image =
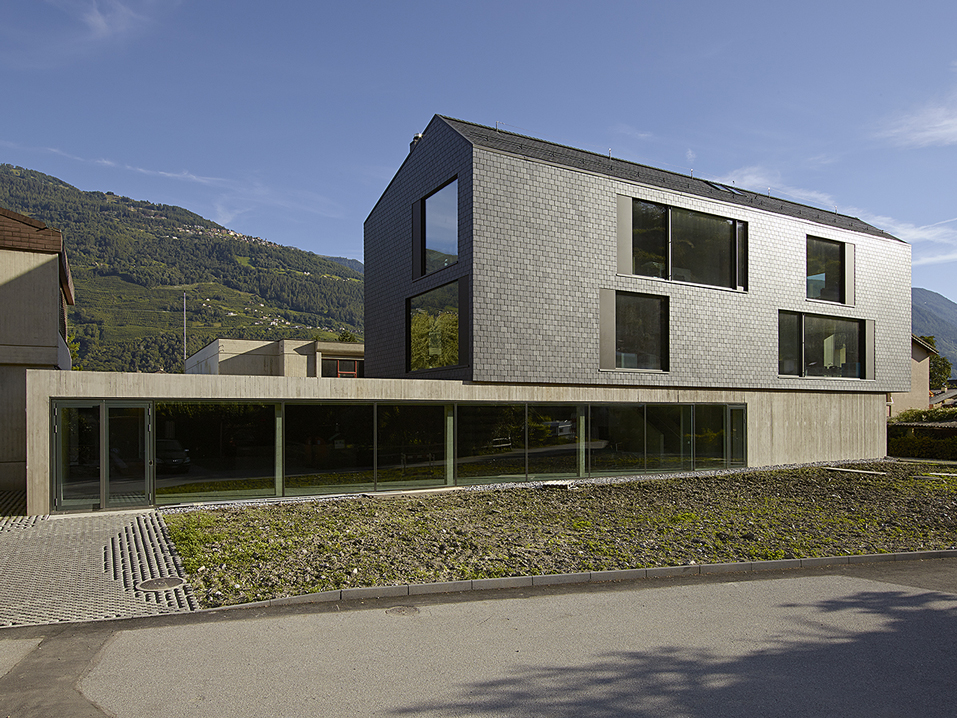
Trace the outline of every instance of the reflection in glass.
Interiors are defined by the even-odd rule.
[[[646,411],[646,434],[647,468],[652,471],[670,471],[689,470],[693,468],[692,457],[692,407],[677,405],[648,405]]]
[[[744,406],[729,406],[730,432],[730,452],[728,465],[731,467],[742,467],[747,465],[746,460],[746,446],[747,448],[746,435],[747,428],[746,419],[746,410]]]
[[[584,475],[584,444],[579,442],[584,440],[584,420],[579,420],[580,408],[576,405],[542,405],[528,405],[528,470],[530,479],[547,479],[570,478]]]
[[[100,406],[78,407],[60,407],[58,409],[58,497],[58,506],[60,510],[100,508]]]
[[[523,405],[461,405],[457,408],[456,427],[456,461],[457,483],[462,484],[490,483],[494,481],[525,480],[525,411]]]
[[[441,405],[387,405],[379,404],[377,408],[378,437],[377,452],[377,488],[411,488],[425,486],[446,485],[445,407]]]
[[[643,472],[645,468],[645,408],[642,404],[628,406],[592,406],[590,414],[590,434],[589,441],[591,474],[596,475],[624,475]]]
[[[633,274],[664,278],[668,278],[667,239],[667,207],[652,203],[634,199],[632,204],[633,214],[632,222],[633,242]]]
[[[737,239],[734,221],[720,217],[673,207],[671,211],[672,233],[672,279],[709,285],[736,288],[738,283],[732,271],[732,265]]]
[[[374,422],[372,405],[303,405],[287,404],[284,417],[285,432],[284,463],[286,496],[351,491],[366,491],[374,489],[373,463]]]
[[[779,362],[778,374],[783,375],[801,375],[801,360],[800,356],[801,342],[800,315],[796,313],[780,311],[779,316]]]
[[[459,365],[459,307],[458,282],[454,282],[409,299],[410,321],[410,371]]]
[[[275,406],[271,404],[177,402],[156,404],[156,426],[157,440],[175,440],[191,460],[188,470],[178,473],[156,471],[156,503],[163,504],[276,496],[275,479]]]
[[[849,320],[811,315],[804,315],[804,338],[805,376],[862,378],[860,355],[861,323],[857,320]]]
[[[616,367],[622,368],[646,369],[668,371],[667,343],[668,339],[668,297],[649,296],[619,292],[616,295]]]
[[[429,273],[450,265],[457,261],[458,240],[458,194],[457,180],[452,182],[425,200],[425,274]]]
[[[725,468],[727,464],[725,454],[725,434],[726,406],[722,405],[715,405],[699,404],[694,407],[694,427],[695,431],[694,450],[695,459],[694,464],[694,469],[710,469]]]
[[[807,298],[843,303],[845,299],[845,288],[844,245],[839,242],[824,240],[808,236],[807,241]]]
[[[110,406],[108,410],[108,440],[109,454],[107,494],[107,505],[111,507],[127,505],[145,505],[147,500],[146,423],[146,409],[142,407],[120,407]]]

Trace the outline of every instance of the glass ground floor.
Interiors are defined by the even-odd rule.
[[[536,480],[566,479],[735,467],[747,465],[746,406],[742,404],[708,404],[400,403],[53,400],[52,506],[57,511],[382,491]]]

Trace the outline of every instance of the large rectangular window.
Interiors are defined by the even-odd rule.
[[[414,277],[422,276],[444,268],[458,262],[458,185],[455,179],[424,199],[413,204],[414,265]]]
[[[807,298],[846,304],[853,304],[854,270],[854,246],[840,242],[807,236],[806,284]]]
[[[619,272],[743,290],[747,288],[747,222],[635,199],[622,197],[619,201],[630,202],[630,213],[622,206],[619,210],[619,222],[630,223],[626,231],[619,231]]]
[[[854,319],[847,319],[781,311],[779,315],[779,374],[810,377],[872,378],[871,364],[868,360],[869,340],[868,322]]]
[[[615,368],[656,370],[667,371],[669,362],[668,351],[668,297],[615,292]]]
[[[409,371],[455,366],[459,364],[459,282],[453,282],[412,298],[408,302],[409,330]]]

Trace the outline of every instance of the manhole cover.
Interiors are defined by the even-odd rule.
[[[185,580],[179,577],[163,577],[145,580],[136,585],[136,589],[142,591],[159,591],[178,588],[185,584]]]
[[[395,606],[385,610],[385,612],[390,615],[407,616],[411,616],[419,614],[419,609],[412,606]]]

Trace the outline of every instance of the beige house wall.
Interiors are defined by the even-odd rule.
[[[60,261],[58,255],[0,249],[0,490],[23,490],[26,471],[26,418],[25,414],[26,370],[30,368],[69,368],[69,359],[64,360],[61,349],[63,342],[59,332],[59,324],[61,295],[58,289],[60,278]]]
[[[293,377],[318,377],[321,373],[322,357],[358,359],[364,359],[364,345],[360,343],[325,342],[310,340],[282,340],[272,341],[217,339],[187,359],[185,374]]]
[[[41,514],[50,512],[51,462],[51,399],[78,399],[295,401],[300,400],[356,402],[540,402],[575,403],[628,402],[670,403],[738,403],[747,404],[748,438],[748,465],[757,466],[884,457],[886,453],[885,395],[881,393],[842,393],[664,388],[477,384],[440,380],[319,378],[254,376],[218,376],[32,371],[27,372],[27,467],[28,513]]]
[[[911,378],[911,391],[904,393],[895,393],[891,395],[892,401],[889,407],[889,415],[894,416],[906,410],[913,409],[928,409],[930,404],[930,398],[929,381],[931,352],[913,340],[912,345]]]

